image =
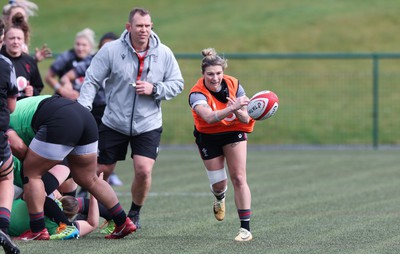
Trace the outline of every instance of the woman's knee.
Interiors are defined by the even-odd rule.
[[[239,188],[243,186],[247,185],[246,178],[244,175],[240,174],[236,174],[232,176],[231,175],[231,180],[232,184],[235,188]]]

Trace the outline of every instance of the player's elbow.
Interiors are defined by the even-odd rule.
[[[98,218],[96,219],[92,218],[88,218],[87,223],[88,221],[89,225],[93,228],[93,230],[97,228],[98,228],[99,224],[99,220]]]

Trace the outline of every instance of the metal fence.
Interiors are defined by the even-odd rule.
[[[382,147],[400,147],[400,119],[399,115],[400,79],[400,53],[226,53],[222,56],[228,59],[229,66],[225,73],[237,77],[241,82],[249,97],[259,91],[268,89],[274,91],[280,97],[280,104],[277,114],[270,119],[256,123],[255,130],[250,136],[249,143],[263,145],[321,145],[325,146],[334,145],[350,147],[354,146],[371,147],[375,149]],[[202,58],[200,54],[188,53],[177,53],[176,56],[182,71],[185,81],[185,88],[182,94],[170,101],[163,102],[163,128],[162,145],[180,145],[193,144],[193,122],[188,102],[188,93],[191,87],[201,75],[200,63]]]

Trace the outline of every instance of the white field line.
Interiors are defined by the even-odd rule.
[[[213,195],[209,192],[162,192],[164,193],[158,192],[151,192],[150,191],[149,196],[153,196],[158,197],[158,196],[169,197],[174,197],[178,196],[183,197],[181,196],[194,197],[200,197]],[[126,197],[127,196],[131,196],[131,193],[129,192],[116,192],[117,196],[122,196]]]

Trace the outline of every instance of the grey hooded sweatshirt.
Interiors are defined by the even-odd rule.
[[[184,81],[178,64],[171,49],[162,43],[157,35],[153,31],[151,33],[148,52],[145,57],[143,71],[140,79],[150,82],[156,86],[157,92],[153,95],[137,95],[135,89],[132,85],[137,80],[139,60],[135,51],[130,42],[129,32],[125,30],[121,35],[120,39],[106,43],[95,55],[85,75],[85,79],[80,91],[78,102],[91,110],[94,97],[104,81],[106,98],[106,108],[101,121],[108,127],[126,135],[133,136],[156,129],[162,126],[162,121],[161,100],[170,100],[182,92],[184,87]]]

